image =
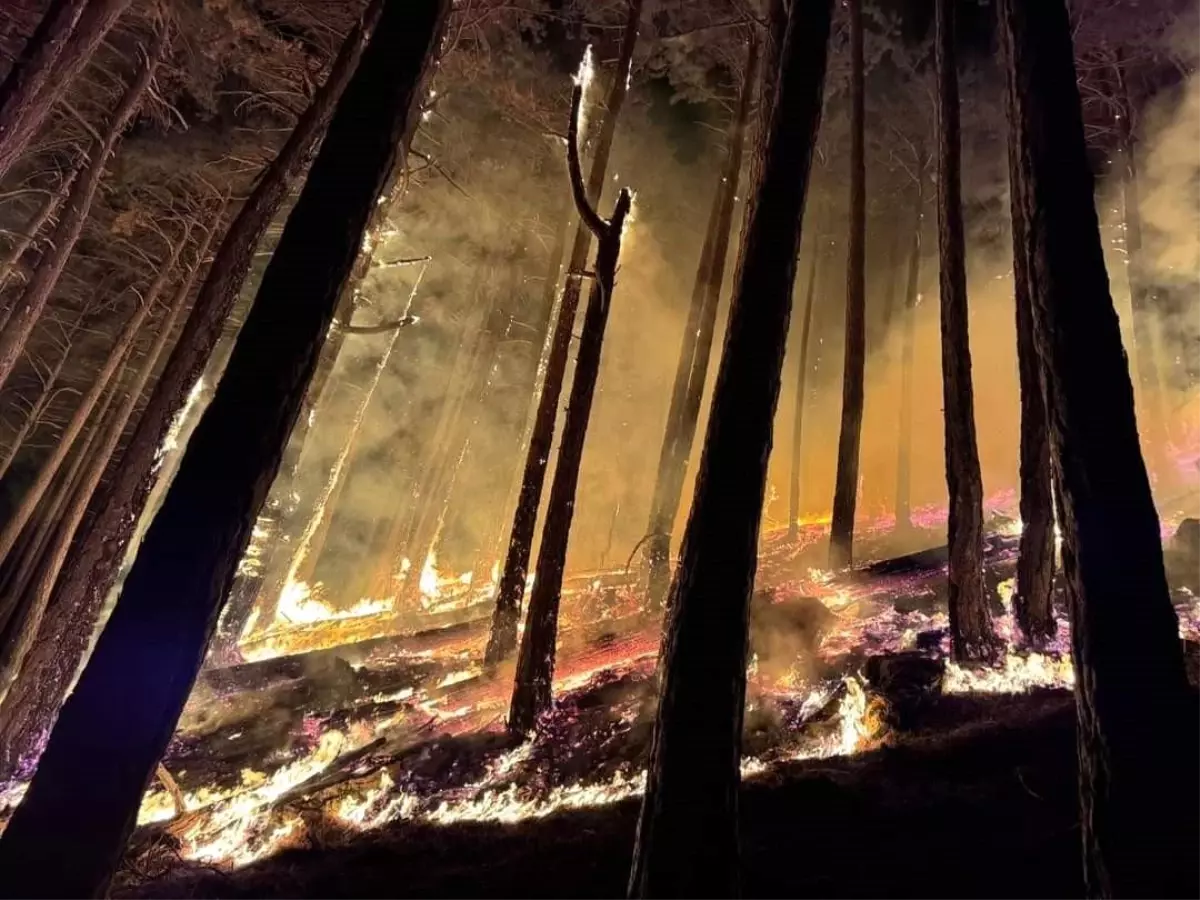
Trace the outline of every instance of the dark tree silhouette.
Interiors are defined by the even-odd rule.
[[[831,524],[830,553],[830,568],[843,568],[851,564],[859,475],[859,465],[864,399],[866,337],[865,314],[865,247],[866,213],[864,135],[865,123],[864,100],[864,46],[862,0],[849,0],[850,25],[851,83],[850,225],[848,238],[844,373],[841,420]]]
[[[822,256],[819,230],[813,241],[812,257],[805,291],[804,312],[802,321],[795,401],[793,418],[792,455],[789,482],[789,518],[788,539],[793,541],[798,538],[801,494],[801,479],[803,455],[803,424],[806,396],[806,384],[808,373],[808,351],[816,287]]]
[[[1139,445],[1131,381],[1106,273],[1084,133],[1068,14],[1063,0],[999,0],[999,31],[1005,51],[1010,135],[1019,159],[1018,200],[1025,224],[1035,341],[1042,364],[1063,541],[1064,582],[1071,615],[1083,845],[1088,893],[1097,896],[1196,896],[1198,892],[1197,762],[1200,746],[1194,694],[1188,688],[1178,630],[1164,571],[1159,523]]]
[[[438,48],[450,0],[407,0],[387,4],[338,109],[271,261],[214,399],[197,427],[161,509],[149,529],[115,609],[57,723],[26,796],[0,841],[0,887],[7,896],[93,896],[103,893],[133,827],[140,799],[170,738],[192,686],[258,512],[275,475],[343,287],[351,273],[371,211],[406,151],[419,119],[423,86]]]
[[[766,473],[785,351],[802,214],[821,111],[832,0],[792,0],[764,157],[747,223],[725,341],[680,562],[669,599],[661,659],[658,709],[630,882],[631,896],[734,896],[738,886],[737,802],[744,704],[749,601],[755,573]]]
[[[325,82],[226,232],[172,350],[109,482],[98,491],[95,516],[82,529],[64,564],[50,612],[26,663],[26,674],[0,704],[0,775],[11,774],[22,759],[35,755],[62,702],[89,645],[101,605],[118,576],[128,546],[156,481],[159,451],[175,419],[211,359],[253,259],[257,245],[287,196],[294,179],[308,164],[363,51],[363,29],[374,27],[384,0],[375,0],[347,39]]]
[[[526,623],[519,654],[508,723],[512,730],[525,733],[534,727],[537,716],[551,706],[558,616],[565,563],[581,462],[600,365],[603,341],[612,302],[625,221],[631,209],[632,197],[628,190],[620,191],[611,218],[605,222],[589,203],[579,160],[578,129],[583,90],[577,84],[573,91],[568,140],[568,162],[572,194],[581,220],[597,238],[597,252],[593,284],[589,295],[555,473],[553,478]]]
[[[904,306],[902,310],[902,339],[900,369],[901,378],[899,408],[896,497],[896,530],[903,532],[912,528],[911,509],[911,489],[913,374],[915,350],[915,318],[919,295],[922,249],[922,230],[924,226],[924,186],[922,180],[918,180],[915,202],[915,219],[909,253]]]
[[[517,629],[546,471],[550,455],[574,326],[580,298],[581,280],[591,243],[591,232],[582,221],[577,229],[568,262],[567,275],[561,298],[530,440],[488,641],[485,651],[485,665],[492,666],[509,657],[517,645]],[[636,44],[644,0],[630,0],[619,56],[605,104],[605,116],[597,137],[587,183],[587,198],[590,204],[598,203],[604,187],[608,163],[619,117],[627,92],[630,69]]]
[[[954,0],[935,0],[935,63],[937,79],[938,129],[938,203],[941,346],[945,440],[945,470],[948,490],[949,614],[953,653],[957,660],[986,659],[995,655],[997,644],[986,599],[983,577],[982,477],[976,440],[968,319],[968,306],[961,190],[961,147]]]
[[[759,40],[751,39],[740,97],[716,199],[711,246],[706,243],[699,266],[668,416],[653,499],[647,543],[649,601],[652,607],[660,607],[669,587],[671,535],[683,492],[688,462],[691,457],[707,378],[721,289],[723,285],[738,187],[759,59]]]

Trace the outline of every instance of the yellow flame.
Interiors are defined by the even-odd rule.
[[[435,599],[439,593],[439,574],[436,567],[436,553],[431,551],[426,559],[420,575],[419,584],[420,591],[426,598]]]

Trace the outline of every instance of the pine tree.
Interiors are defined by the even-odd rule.
[[[749,603],[754,579],[768,459],[785,351],[802,214],[821,112],[832,0],[792,0],[764,157],[749,214],[721,361],[678,571],[672,585],[660,662],[658,708],[629,889],[632,896],[735,896],[738,884],[737,800],[744,706]]]

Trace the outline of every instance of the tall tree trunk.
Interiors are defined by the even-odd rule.
[[[799,532],[801,489],[801,478],[803,455],[803,420],[807,389],[806,384],[808,372],[808,352],[815,293],[822,252],[819,240],[814,240],[812,257],[805,295],[805,303],[802,323],[793,422],[791,466],[789,480],[789,517],[788,540],[793,541],[798,540]]]
[[[575,235],[544,377],[526,457],[524,469],[485,655],[485,665],[492,666],[509,657],[516,648],[518,624],[546,471],[552,445],[581,288],[581,273],[585,270],[591,242],[591,233],[581,221]],[[588,203],[594,206],[600,201],[619,115],[627,93],[629,76],[644,0],[630,0],[619,56],[606,99],[604,119],[596,141],[586,187]]]
[[[71,192],[72,187],[85,163],[81,160],[62,176],[58,187],[52,192],[47,194],[41,207],[25,227],[24,231],[6,252],[0,263],[0,292],[4,289],[25,254],[33,244],[48,222],[56,218]],[[8,323],[9,310],[0,315],[0,329]]]
[[[679,567],[672,585],[660,663],[658,709],[629,889],[633,896],[736,896],[738,885],[738,793],[744,703],[749,601],[754,579],[768,458],[783,366],[803,208],[821,112],[832,0],[792,0],[764,159],[747,222],[725,341]]]
[[[723,177],[724,191],[718,191],[719,210],[708,265],[698,272],[697,281],[703,294],[686,383],[677,410],[673,395],[664,447],[665,461],[660,461],[660,483],[656,486],[649,530],[649,561],[648,594],[651,608],[660,608],[669,588],[671,538],[683,491],[688,461],[692,453],[710,358],[721,288],[723,284],[752,97],[759,63],[759,43],[755,38],[750,44],[738,108],[729,140],[729,147]]]
[[[1132,385],[1107,277],[1087,155],[1068,14],[1063,0],[1000,0],[1000,35],[1008,55],[1009,129],[1021,163],[1017,188],[1025,223],[1035,340],[1042,364],[1063,541],[1064,582],[1071,615],[1083,842],[1087,891],[1098,896],[1198,896],[1198,820],[1196,804],[1200,742],[1194,695],[1188,687],[1179,635],[1165,577],[1159,524],[1139,444]]]
[[[9,378],[66,265],[76,242],[81,234],[108,161],[127,126],[137,112],[166,48],[166,28],[156,36],[154,44],[133,80],[126,89],[103,135],[89,147],[89,164],[76,180],[51,240],[49,249],[40,262],[33,278],[16,303],[0,335],[0,387]]]
[[[402,162],[419,119],[425,80],[438,50],[450,0],[409,0],[386,4],[353,79],[345,91],[239,337],[220,386],[191,439],[177,475],[127,577],[120,598],[56,724],[29,790],[0,841],[0,865],[4,891],[10,894],[96,896],[104,891],[135,822],[139,801],[168,742],[191,689],[258,512],[275,475],[345,283],[349,277],[372,211],[398,161]]]
[[[961,140],[955,28],[954,0],[935,0],[935,56],[938,114],[938,208],[941,347],[944,421],[945,425],[945,471],[948,491],[949,613],[953,655],[959,661],[993,658],[997,645],[984,589],[983,570],[982,478],[975,427],[961,187]]]
[[[912,529],[911,510],[911,459],[913,392],[914,388],[915,327],[916,309],[919,297],[924,197],[923,183],[917,182],[916,215],[909,255],[908,270],[903,313],[902,336],[896,496],[896,529],[901,532]]]
[[[866,214],[864,136],[864,61],[862,0],[851,0],[848,4],[850,16],[851,88],[850,222],[848,239],[845,350],[841,420],[830,537],[830,568],[839,569],[851,565],[859,475],[859,465],[864,399],[865,365],[865,247]]]
[[[1115,117],[1121,160],[1121,181],[1123,197],[1124,236],[1131,305],[1135,365],[1138,387],[1138,405],[1148,448],[1151,454],[1161,453],[1166,437],[1166,426],[1156,343],[1152,292],[1143,240],[1142,219],[1140,209],[1140,190],[1134,120],[1135,110],[1129,94],[1124,63],[1119,54],[1113,69],[1113,85],[1119,112]]]
[[[329,76],[272,164],[268,167],[223,238],[178,339],[114,471],[93,505],[97,512],[84,529],[65,561],[56,591],[73,614],[54,618],[55,634],[46,633],[26,664],[38,672],[39,693],[24,708],[5,711],[0,759],[33,756],[47,732],[90,643],[96,617],[120,571],[125,554],[155,484],[161,446],[211,359],[249,268],[258,242],[286,197],[294,178],[304,169],[361,54],[364,32],[381,8],[382,0],[376,0],[350,35]]]
[[[8,173],[53,107],[88,63],[94,51],[125,9],[130,5],[131,0],[52,0],[42,19],[0,87],[0,180]]]
[[[886,347],[887,337],[895,312],[895,307],[898,290],[899,280],[896,276],[903,250],[902,232],[899,226],[899,217],[891,218],[890,238],[885,276],[886,280],[885,295],[880,325],[881,344]]]
[[[17,508],[0,529],[0,561],[7,557],[22,530],[30,520],[44,493],[67,456],[100,398],[126,358],[144,323],[175,268],[178,257],[190,234],[190,225],[169,251],[168,258],[162,263],[157,276],[148,289],[140,305],[125,323],[104,364],[92,377],[87,391],[82,397],[71,418],[60,434],[54,448],[42,464],[32,483],[28,486]]]
[[[1022,526],[1017,561],[1015,587],[1012,600],[1015,620],[1026,640],[1037,648],[1053,637],[1057,629],[1053,606],[1053,590],[1055,567],[1054,503],[1050,447],[1040,360],[1035,342],[1029,278],[1030,266],[1027,227],[1020,201],[1021,160],[1018,148],[1010,136],[1008,143],[1014,293],[1020,400],[1019,468],[1020,488],[1019,509]],[[1006,93],[1006,117],[1016,120],[1010,91]]]
[[[596,236],[597,246],[594,280],[588,300],[555,473],[551,489],[525,628],[521,642],[508,723],[510,729],[523,733],[532,730],[539,715],[550,707],[556,651],[557,625],[564,569],[581,462],[600,365],[603,341],[612,301],[625,221],[631,209],[632,197],[626,188],[620,192],[610,220],[602,220],[588,200],[579,159],[579,121],[582,102],[582,85],[575,85],[568,136],[568,164],[572,191],[582,223]]]

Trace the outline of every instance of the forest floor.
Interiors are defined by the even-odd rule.
[[[917,730],[874,752],[788,764],[745,782],[742,793],[743,890],[746,896],[1082,897],[1076,790],[1073,705],[1068,691],[1047,690],[1029,694],[943,697]],[[327,833],[319,845],[288,851],[232,872],[184,865],[163,878],[127,884],[118,897],[623,897],[631,858],[639,800],[632,798],[605,807],[561,811],[545,818],[509,823],[395,823],[369,833]]]
[[[650,738],[658,622],[638,613],[638,591],[625,572],[582,575],[565,595],[554,706],[528,739],[503,728],[511,672],[489,677],[476,668],[487,626],[478,615],[422,633],[371,639],[348,657],[344,647],[208,671],[165,761],[169,775],[147,793],[136,833],[112,892],[121,897],[623,896]],[[997,627],[1010,649],[998,666],[962,669],[947,661],[944,547],[893,557],[881,545],[873,563],[840,575],[811,568],[818,542],[766,540],[757,578],[771,589],[754,602],[742,773],[743,890],[749,896],[1079,896],[1081,885],[1068,628],[1039,652],[1021,647],[1007,607],[1016,543],[1011,523],[995,518],[988,542],[988,577]],[[1198,586],[1177,585],[1174,594],[1193,669],[1200,663]],[[1174,572],[1199,570],[1200,549],[1171,545]]]

